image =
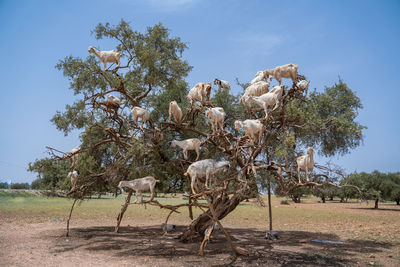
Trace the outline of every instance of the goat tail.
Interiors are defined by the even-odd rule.
[[[160,180],[155,180],[156,182],[160,182]]]

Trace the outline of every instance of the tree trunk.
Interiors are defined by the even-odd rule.
[[[374,209],[378,209],[378,203],[379,199],[377,197],[375,200],[375,204]]]
[[[332,201],[334,200],[333,196],[331,196],[329,200]]]
[[[326,200],[324,194],[321,198],[322,202],[325,203],[326,203]]]
[[[300,203],[301,201],[300,197],[296,196],[292,196],[292,200],[296,203]]]
[[[400,205],[400,198],[398,199],[396,199],[396,204],[399,205]]]
[[[212,213],[208,210],[202,214],[193,221],[184,231],[179,237],[182,242],[197,242],[202,240],[204,236],[205,231],[208,227],[214,223],[210,217]],[[230,199],[227,195],[223,194],[224,195],[216,197],[212,203],[219,221],[222,219],[235,209],[245,197],[241,194],[234,194]]]

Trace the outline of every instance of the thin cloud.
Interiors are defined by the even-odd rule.
[[[232,38],[236,45],[240,46],[240,50],[244,52],[247,55],[252,55],[252,54],[260,56],[261,55],[266,56],[264,55],[269,55],[276,51],[276,48],[284,42],[285,38],[281,35],[273,34],[255,33],[248,33],[244,34],[241,34]]]
[[[145,2],[149,7],[157,10],[166,12],[177,11],[191,7],[196,4],[199,0],[146,0]]]

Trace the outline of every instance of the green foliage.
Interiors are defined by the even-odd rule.
[[[70,182],[67,177],[69,166],[69,162],[65,161],[54,161],[48,158],[44,158],[46,159],[37,160],[33,163],[29,163],[29,171],[38,173],[38,179],[34,180],[31,185],[32,189],[52,190],[61,189],[67,190],[70,186]]]
[[[21,198],[24,200],[31,200],[31,199],[36,197],[36,196],[33,192],[33,191],[18,190],[10,191],[6,190],[2,190],[1,192],[0,190],[0,202],[4,202],[1,204],[7,203],[7,200],[12,199],[12,200],[16,198]]]
[[[359,187],[368,199],[374,199],[390,201],[396,201],[400,200],[399,191],[400,193],[400,173],[382,173],[378,171],[375,171],[371,173],[360,172],[362,173],[354,173],[349,176],[346,180],[349,184],[355,185]]]
[[[12,183],[11,185],[11,189],[29,189],[29,183]]]
[[[362,130],[367,128],[359,124],[356,120],[358,114],[358,110],[362,108],[360,100],[350,88],[340,78],[338,83],[331,87],[326,87],[324,92],[311,92],[308,101],[295,100],[290,103],[288,110],[291,120],[299,119],[298,123],[302,128],[299,127],[295,134],[298,142],[306,146],[313,145],[318,145],[320,155],[331,156],[338,154],[345,154],[356,147],[359,146],[363,139]]]
[[[278,183],[276,185],[275,191],[275,195],[279,197],[288,197],[292,199],[295,203],[299,203],[301,202],[301,198],[305,196],[306,195],[312,194],[312,189],[307,187],[298,187],[290,188],[288,191],[287,189],[285,185],[286,184]]]

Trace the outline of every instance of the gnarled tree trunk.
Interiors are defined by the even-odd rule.
[[[205,230],[212,224],[214,223],[211,218],[211,213],[208,209],[207,211],[197,217],[184,231],[180,236],[180,240],[183,242],[197,242],[203,240]],[[222,194],[215,198],[214,199],[213,206],[219,220],[223,219],[226,216],[238,206],[240,202],[244,200],[246,196],[242,194],[235,194],[230,197],[226,194]]]
[[[379,198],[376,198],[375,201],[374,209],[378,209],[378,206]]]

